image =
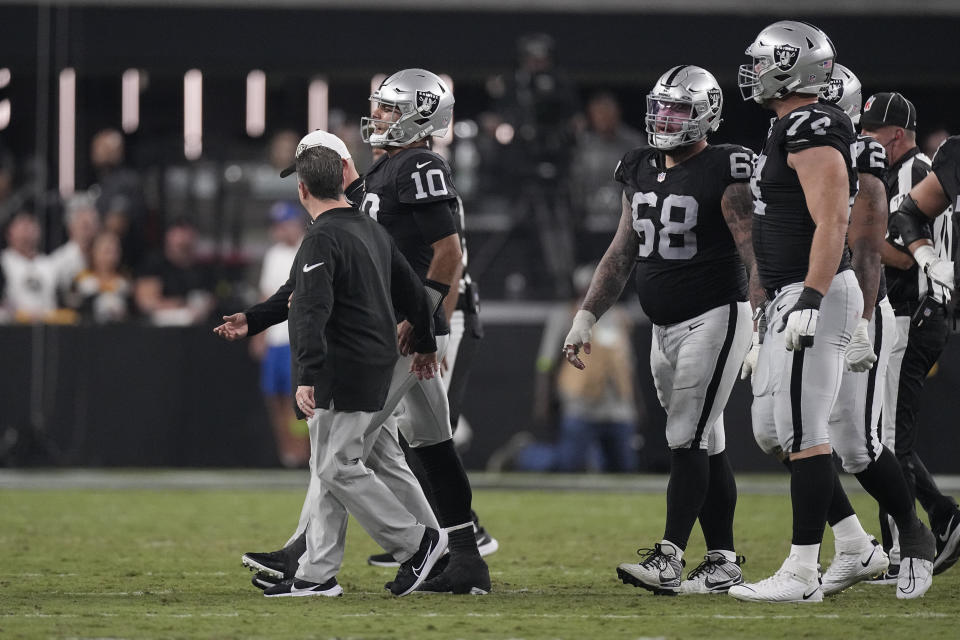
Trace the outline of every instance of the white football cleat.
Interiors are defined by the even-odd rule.
[[[755,583],[737,585],[730,588],[728,592],[734,598],[745,601],[756,602],[788,602],[805,603],[822,602],[823,595],[816,567],[805,567],[788,557],[777,572],[772,576]]]
[[[933,561],[910,557],[902,558],[898,577],[896,597],[900,599],[914,599],[923,596],[932,584],[933,572]]]
[[[652,549],[641,549],[637,551],[643,555],[640,563],[623,563],[618,566],[617,573],[623,583],[647,589],[658,595],[677,595],[682,579],[682,570],[685,562],[674,554],[670,545],[663,545],[657,542]]]
[[[745,561],[744,556],[737,556],[736,561],[732,562],[726,559],[721,552],[710,552],[704,557],[704,561],[688,574],[688,578],[680,583],[679,594],[700,594],[725,593],[733,586],[744,583],[740,567]]]
[[[833,595],[859,582],[870,579],[888,569],[890,559],[876,540],[869,536],[853,544],[837,542],[835,555],[828,569],[822,576],[822,589],[825,596]]]

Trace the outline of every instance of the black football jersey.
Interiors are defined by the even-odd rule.
[[[403,149],[392,156],[384,153],[370,168],[364,177],[364,196],[360,209],[380,222],[392,236],[401,252],[421,279],[425,280],[433,254],[432,244],[453,233],[462,234],[459,209],[459,196],[452,180],[450,166],[442,156],[424,147]],[[417,205],[441,202],[448,204],[450,216],[442,219],[421,215]],[[435,317],[436,334],[442,335],[450,332],[441,306]],[[454,289],[449,295],[457,295]]]
[[[960,210],[960,135],[947,138],[938,149],[933,159],[932,168],[938,179],[956,216],[956,211]]]
[[[849,185],[849,201],[851,205],[858,189],[858,178],[855,160],[856,135],[849,117],[835,105],[820,102],[800,107],[772,122],[763,151],[757,158],[751,183],[754,200],[753,243],[761,284],[769,290],[804,280],[808,270],[810,249],[816,225],[811,217],[797,173],[787,165],[788,154],[822,146],[829,146],[838,150],[846,160]],[[850,268],[850,252],[845,247],[837,273]]]
[[[722,213],[721,200],[726,187],[732,183],[750,181],[754,153],[741,145],[707,145],[703,151],[676,166],[665,168],[663,154],[654,148],[639,148],[627,153],[616,168],[615,179],[624,185],[624,193],[632,208],[633,227],[640,241],[636,270],[636,286],[641,306],[653,323],[664,325],[681,322],[719,306],[747,299],[747,276],[734,241]]]
[[[885,148],[878,142],[870,136],[858,135],[856,145],[856,166],[858,174],[869,174],[874,176],[886,185],[887,175],[889,167]],[[883,267],[881,268],[877,299],[878,304],[887,294],[886,280]]]

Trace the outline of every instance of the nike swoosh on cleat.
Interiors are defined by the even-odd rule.
[[[778,312],[782,310],[785,306],[785,304],[781,304],[776,307],[776,312]]]
[[[803,600],[806,600],[813,596],[816,593],[817,589],[812,590],[809,594],[805,593],[802,596]]]
[[[416,568],[411,568],[415,576],[419,577],[435,545],[431,542],[430,546],[428,549],[420,566]]]
[[[861,561],[861,564],[863,567],[867,567],[872,559],[872,558],[875,553],[876,549],[874,548],[871,552],[870,556],[868,557],[866,561]]]
[[[713,582],[708,579],[704,579],[704,586],[709,589],[713,589],[719,587],[728,586],[732,586],[736,584],[736,581],[733,579],[724,580],[719,582]]]
[[[953,523],[956,516],[952,516],[950,521],[947,525],[944,533],[938,536],[941,542],[947,542],[950,536],[951,532],[951,527]]]
[[[428,165],[434,161],[431,161],[433,160],[422,163],[416,163],[416,169],[420,169]]]
[[[325,263],[321,261],[321,262],[311,265],[304,265],[303,270],[304,274],[324,264]]]

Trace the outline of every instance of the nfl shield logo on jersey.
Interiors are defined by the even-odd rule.
[[[786,71],[790,70],[796,64],[800,49],[791,45],[779,45],[774,48],[775,61],[777,65],[781,70]]]
[[[416,98],[416,105],[418,112],[425,116],[429,116],[435,111],[439,101],[439,96],[429,91],[417,91]]]
[[[659,182],[663,182],[664,181],[666,177],[666,173],[664,172],[660,172],[657,177],[657,181]]]

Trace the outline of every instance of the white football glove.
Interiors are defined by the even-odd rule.
[[[805,287],[795,305],[785,315],[777,332],[785,332],[785,345],[788,350],[795,351],[813,346],[819,315],[819,309],[823,296],[820,292],[810,287]]]
[[[581,346],[585,353],[589,354],[591,349],[591,337],[592,329],[598,320],[594,314],[584,309],[579,309],[574,317],[572,326],[564,342],[563,353],[569,363],[579,369],[584,369],[585,365],[578,356]]]
[[[877,359],[874,349],[868,334],[868,320],[861,317],[851,339],[846,348],[845,353],[846,368],[850,371],[855,372],[864,372],[870,370]]]
[[[742,364],[740,375],[740,380],[749,380],[756,369],[760,350],[760,335],[758,331],[754,329],[753,334],[752,343],[750,349],[746,355]]]
[[[914,250],[914,257],[925,275],[931,280],[936,283],[951,290],[955,288],[955,267],[954,262],[941,259],[931,245],[923,245]]]

